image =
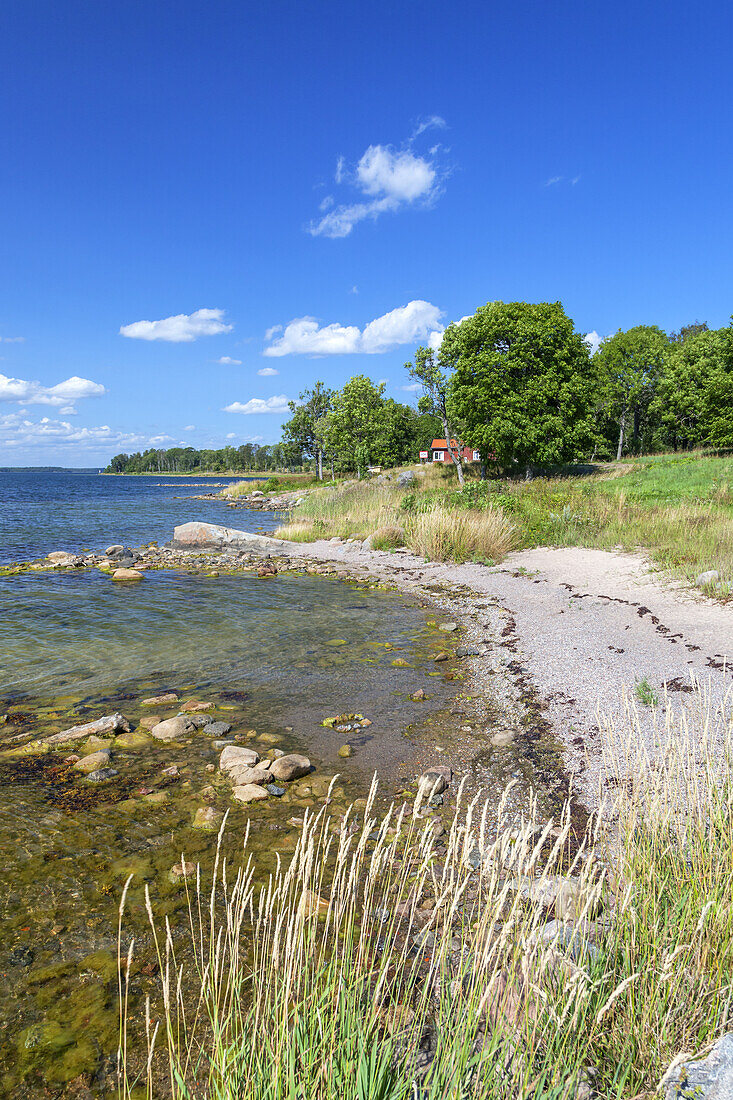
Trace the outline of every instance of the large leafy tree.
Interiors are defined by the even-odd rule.
[[[473,316],[449,326],[444,334],[437,360],[442,372],[453,371],[447,398],[447,411],[462,428],[466,443],[480,450],[484,461],[494,457],[503,468],[544,467],[577,458],[592,447],[595,437],[593,410],[594,384],[588,347],[559,303],[493,302],[479,308]]]
[[[598,372],[603,407],[608,418],[617,428],[616,458],[620,459],[625,449],[629,450],[629,435],[632,450],[638,451],[645,439],[649,444],[650,412],[670,351],[669,339],[660,327],[641,325],[616,334],[604,340],[594,359]]]
[[[323,382],[317,381],[312,390],[306,388],[299,396],[299,402],[289,401],[289,407],[293,416],[283,427],[283,443],[296,447],[316,460],[318,479],[323,480],[323,457],[325,445],[326,418],[332,402],[333,392],[325,386]]]
[[[685,336],[672,341],[663,369],[656,394],[650,405],[649,415],[655,430],[655,441],[661,446],[670,446],[676,449],[693,447],[706,442],[709,436],[708,418],[712,394],[719,390],[726,371],[726,358],[730,342],[730,329],[708,330],[707,326],[684,326],[681,331]]]
[[[453,446],[453,442],[456,437],[448,410],[448,396],[450,385],[448,376],[436,360],[436,355],[433,349],[420,346],[415,353],[414,362],[404,364],[410,375],[423,389],[419,404],[420,411],[439,419],[445,437],[448,451],[455,467],[460,485],[465,483],[459,446]]]
[[[348,469],[355,469],[361,477],[368,466],[377,460],[383,447],[386,423],[384,395],[385,383],[376,384],[364,375],[357,375],[349,380],[342,389],[333,393],[330,409],[326,418],[324,437],[328,449],[337,456],[343,466]]]
[[[710,374],[703,398],[702,418],[703,422],[703,440],[715,446],[728,448],[733,447],[733,317],[730,324],[726,329],[717,330],[717,334],[720,338],[720,357],[716,367]]]

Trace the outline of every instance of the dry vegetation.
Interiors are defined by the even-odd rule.
[[[189,896],[191,942],[186,956],[147,902],[161,974],[160,1002],[146,1007],[148,1057],[139,1051],[146,1038],[127,1029],[129,955],[120,959],[122,1098],[171,1095],[177,1100],[574,1100],[582,1097],[651,1099],[664,1070],[680,1051],[703,1047],[728,1026],[733,966],[733,730],[728,706],[715,710],[703,691],[690,698],[687,720],[668,718],[656,757],[645,757],[632,722],[607,743],[628,743],[632,756],[608,759],[611,796],[582,837],[574,834],[568,805],[555,820],[541,820],[535,807],[521,822],[509,810],[510,798],[491,808],[479,798],[457,808],[444,837],[424,805],[427,793],[383,816],[374,813],[374,788],[363,815],[331,822],[326,808],[305,820],[293,858],[259,889],[244,839],[243,864],[235,871],[218,860],[206,885],[200,870]],[[162,1086],[154,1078],[164,1065]]]

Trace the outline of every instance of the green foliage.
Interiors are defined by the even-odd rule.
[[[485,462],[494,456],[502,468],[512,470],[559,464],[588,452],[595,437],[593,413],[594,383],[588,347],[558,303],[493,302],[479,308],[473,316],[447,328],[440,347],[439,362],[443,370],[452,371],[448,408],[462,428],[466,443],[480,450]]]
[[[312,390],[306,389],[299,395],[299,404],[291,400],[288,405],[293,415],[283,426],[282,431],[283,442],[293,447],[301,457],[304,453],[315,460],[319,477],[322,478],[322,462],[325,445],[326,418],[330,408],[333,394],[321,381],[317,381]]]
[[[218,449],[197,450],[193,447],[153,448],[130,455],[124,453],[114,456],[104,472],[133,474],[142,473],[235,473],[270,470],[287,467],[289,461],[286,448],[281,444],[261,446],[248,442],[237,448],[229,446]]]
[[[658,704],[659,700],[657,694],[649,683],[647,677],[643,677],[635,686],[635,694],[638,700],[645,706],[654,706]]]
[[[604,416],[615,426],[618,435],[616,457],[620,458],[629,447],[628,437],[631,433],[630,449],[637,454],[644,444],[649,447],[650,408],[670,353],[669,342],[664,332],[656,326],[641,325],[624,332],[620,331],[605,340],[594,358],[598,374],[600,397]]]

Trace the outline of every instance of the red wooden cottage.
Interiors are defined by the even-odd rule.
[[[420,451],[420,459],[423,463],[429,461],[436,463],[451,464],[453,461],[445,438],[433,440],[429,451]],[[451,440],[454,453],[457,449],[463,462],[480,462],[480,452],[467,446],[460,444],[455,440]]]

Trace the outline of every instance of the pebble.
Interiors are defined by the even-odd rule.
[[[344,744],[339,748],[338,753],[339,757],[348,758],[352,756],[353,752],[352,746],[349,744]]]
[[[259,763],[260,757],[258,753],[253,749],[239,745],[228,745],[222,751],[219,762],[219,767],[221,771],[226,772],[236,768],[247,767],[251,767]]]

